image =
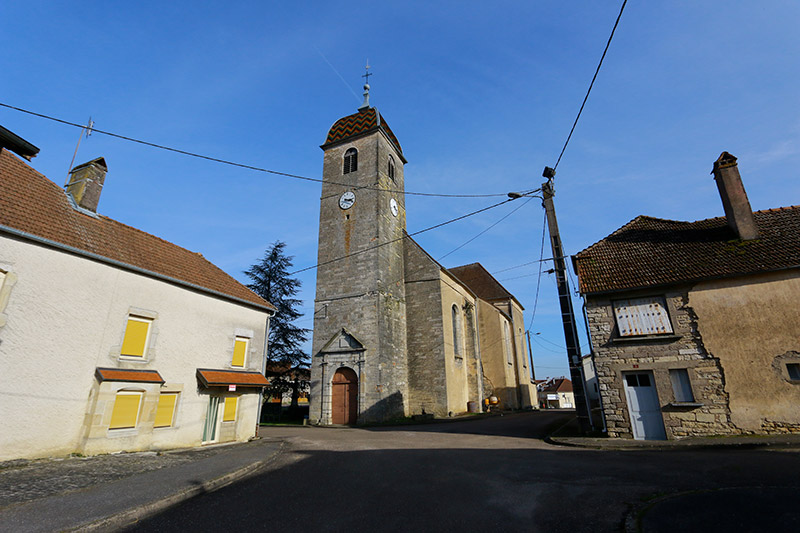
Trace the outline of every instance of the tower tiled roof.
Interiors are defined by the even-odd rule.
[[[0,152],[0,232],[20,232],[48,242],[144,271],[226,297],[245,302],[263,309],[274,310],[274,306],[256,294],[198,254],[102,215],[93,216],[80,212],[74,208],[63,189],[3,148]]]
[[[325,142],[322,146],[323,148],[329,145],[345,141],[352,138],[375,131],[379,129],[383,130],[395,146],[402,156],[402,149],[396,137],[377,109],[373,107],[364,108],[353,114],[342,118],[336,121],[330,129]]]
[[[753,240],[743,241],[738,239],[723,216],[692,222],[667,220],[644,216],[639,216],[610,235],[575,255],[574,259],[579,280],[581,294],[590,294],[738,276],[800,267],[800,205],[753,212],[760,236]]]

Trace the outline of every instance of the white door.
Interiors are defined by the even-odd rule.
[[[221,417],[219,416],[220,404],[225,402],[220,402],[220,396],[210,396],[209,401],[206,418],[204,426],[203,443],[212,443],[216,442],[218,438],[219,424]]]
[[[634,438],[638,440],[665,440],[666,438],[661,412],[652,372],[636,372],[634,373],[624,373],[623,378]]]

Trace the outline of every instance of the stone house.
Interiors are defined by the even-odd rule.
[[[0,156],[0,356],[4,364],[0,377],[0,460],[81,453],[86,454],[196,446],[206,442],[245,441],[254,435],[262,387],[266,384],[262,366],[266,353],[265,338],[274,307],[198,254],[96,213],[108,166],[102,157],[74,168],[65,189],[40,174],[16,155],[31,157],[30,143],[19,142],[3,129]]]
[[[521,408],[533,406],[522,325],[522,308],[506,290],[498,301],[483,299],[478,288],[458,274],[459,269],[445,269],[406,233],[404,157],[399,141],[378,110],[369,105],[367,91],[364,103],[357,112],[335,121],[322,146],[324,153],[311,376],[310,422],[317,424],[361,424],[425,413],[443,417],[481,408],[482,400],[495,389],[502,393],[505,408]]]
[[[599,390],[609,436],[642,439],[677,439],[690,436],[800,432],[800,321],[796,310],[800,292],[800,205],[752,212],[734,157],[724,152],[714,164],[713,172],[722,200],[725,216],[692,222],[675,221],[639,216],[604,239],[575,255],[573,260],[584,299]]]

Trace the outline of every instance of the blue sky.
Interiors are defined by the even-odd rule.
[[[371,100],[394,130],[409,162],[405,170],[407,190],[452,193],[503,193],[540,186],[542,167],[555,164],[618,13],[621,1],[541,1],[529,2],[206,2],[8,2],[0,9],[0,102],[84,124],[91,115],[97,128],[169,146],[288,173],[320,178],[322,165],[321,145],[332,122],[357,110],[366,59],[373,67]],[[566,253],[575,254],[640,214],[687,221],[722,215],[723,210],[709,170],[723,149],[735,154],[754,210],[799,204],[800,122],[798,75],[800,4],[794,2],[630,1],[578,127],[558,169],[555,200]],[[110,168],[98,211],[202,254],[237,278],[276,240],[285,241],[298,269],[316,263],[319,185],[199,160],[95,134],[82,142],[75,164],[103,155]],[[542,207],[535,199],[482,236],[442,261],[446,267],[479,261],[492,273],[539,259]],[[32,166],[59,184],[64,181],[80,130],[0,107],[0,123],[42,149]],[[532,333],[537,377],[568,375],[553,276],[544,274]],[[423,235],[416,239],[436,258],[444,255],[516,208],[519,201]],[[412,232],[493,203],[493,199],[407,198],[408,231]],[[529,325],[534,304],[538,267],[534,264],[496,274],[525,306]],[[299,324],[310,328],[316,277],[313,271],[301,274],[305,316]]]

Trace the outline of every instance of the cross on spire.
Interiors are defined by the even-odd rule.
[[[368,82],[368,78],[373,74],[369,72],[370,66],[368,60],[365,68],[366,70],[364,75],[361,76],[365,78],[364,90],[363,97],[364,95],[364,100],[362,104],[358,109],[359,111],[371,108],[370,107],[369,100],[369,94],[370,86]]]

